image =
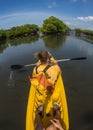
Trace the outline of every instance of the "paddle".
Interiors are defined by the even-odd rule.
[[[16,65],[12,65],[9,67],[13,70],[22,69],[23,67],[34,66],[37,64],[32,64],[24,65],[14,64]]]
[[[34,64],[22,65],[17,64],[13,65],[12,65],[9,67],[13,70],[16,70],[21,69],[25,67],[34,66],[36,65],[36,63]],[[76,58],[67,59],[55,60],[58,62],[62,62],[74,60],[84,60],[88,57],[80,57]]]
[[[57,62],[61,62],[73,60],[84,60],[88,57],[80,57],[76,58],[66,59],[57,60]]]

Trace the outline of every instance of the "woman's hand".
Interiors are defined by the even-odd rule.
[[[57,64],[57,61],[55,60],[51,60],[50,63],[54,65],[55,64]]]
[[[52,119],[54,120],[50,120],[53,125],[57,128],[61,130],[65,130],[62,128],[62,126],[59,120],[57,119]]]
[[[41,64],[40,59],[36,64],[36,66],[40,66]]]

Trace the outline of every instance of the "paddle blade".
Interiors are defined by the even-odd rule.
[[[13,70],[22,69],[24,66],[16,64],[17,65],[12,65],[9,67]]]
[[[71,60],[84,60],[88,58],[86,57],[80,57],[76,58],[72,58]]]

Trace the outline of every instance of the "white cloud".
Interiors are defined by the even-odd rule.
[[[85,22],[92,21],[93,21],[93,16],[88,16],[86,17],[77,17],[77,19]]]
[[[89,19],[88,18],[92,20],[87,20],[87,22],[84,21],[84,18],[86,17],[80,17],[76,18],[66,17],[62,18],[62,19],[69,27],[73,29],[76,28],[86,29],[93,30],[93,24],[92,17],[87,16],[89,17],[85,19]]]
[[[66,23],[69,27],[71,25],[70,21],[65,21],[65,25]]]
[[[48,8],[52,8],[57,6],[57,3],[56,2],[52,2],[52,3],[48,5]]]

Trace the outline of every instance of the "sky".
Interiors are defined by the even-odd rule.
[[[79,28],[84,29],[93,30],[93,0],[0,0],[0,29],[8,29],[15,26],[18,26],[26,24],[35,24],[39,26],[42,26],[44,20],[50,17],[51,16],[53,16],[61,20],[68,26],[72,29]]]

